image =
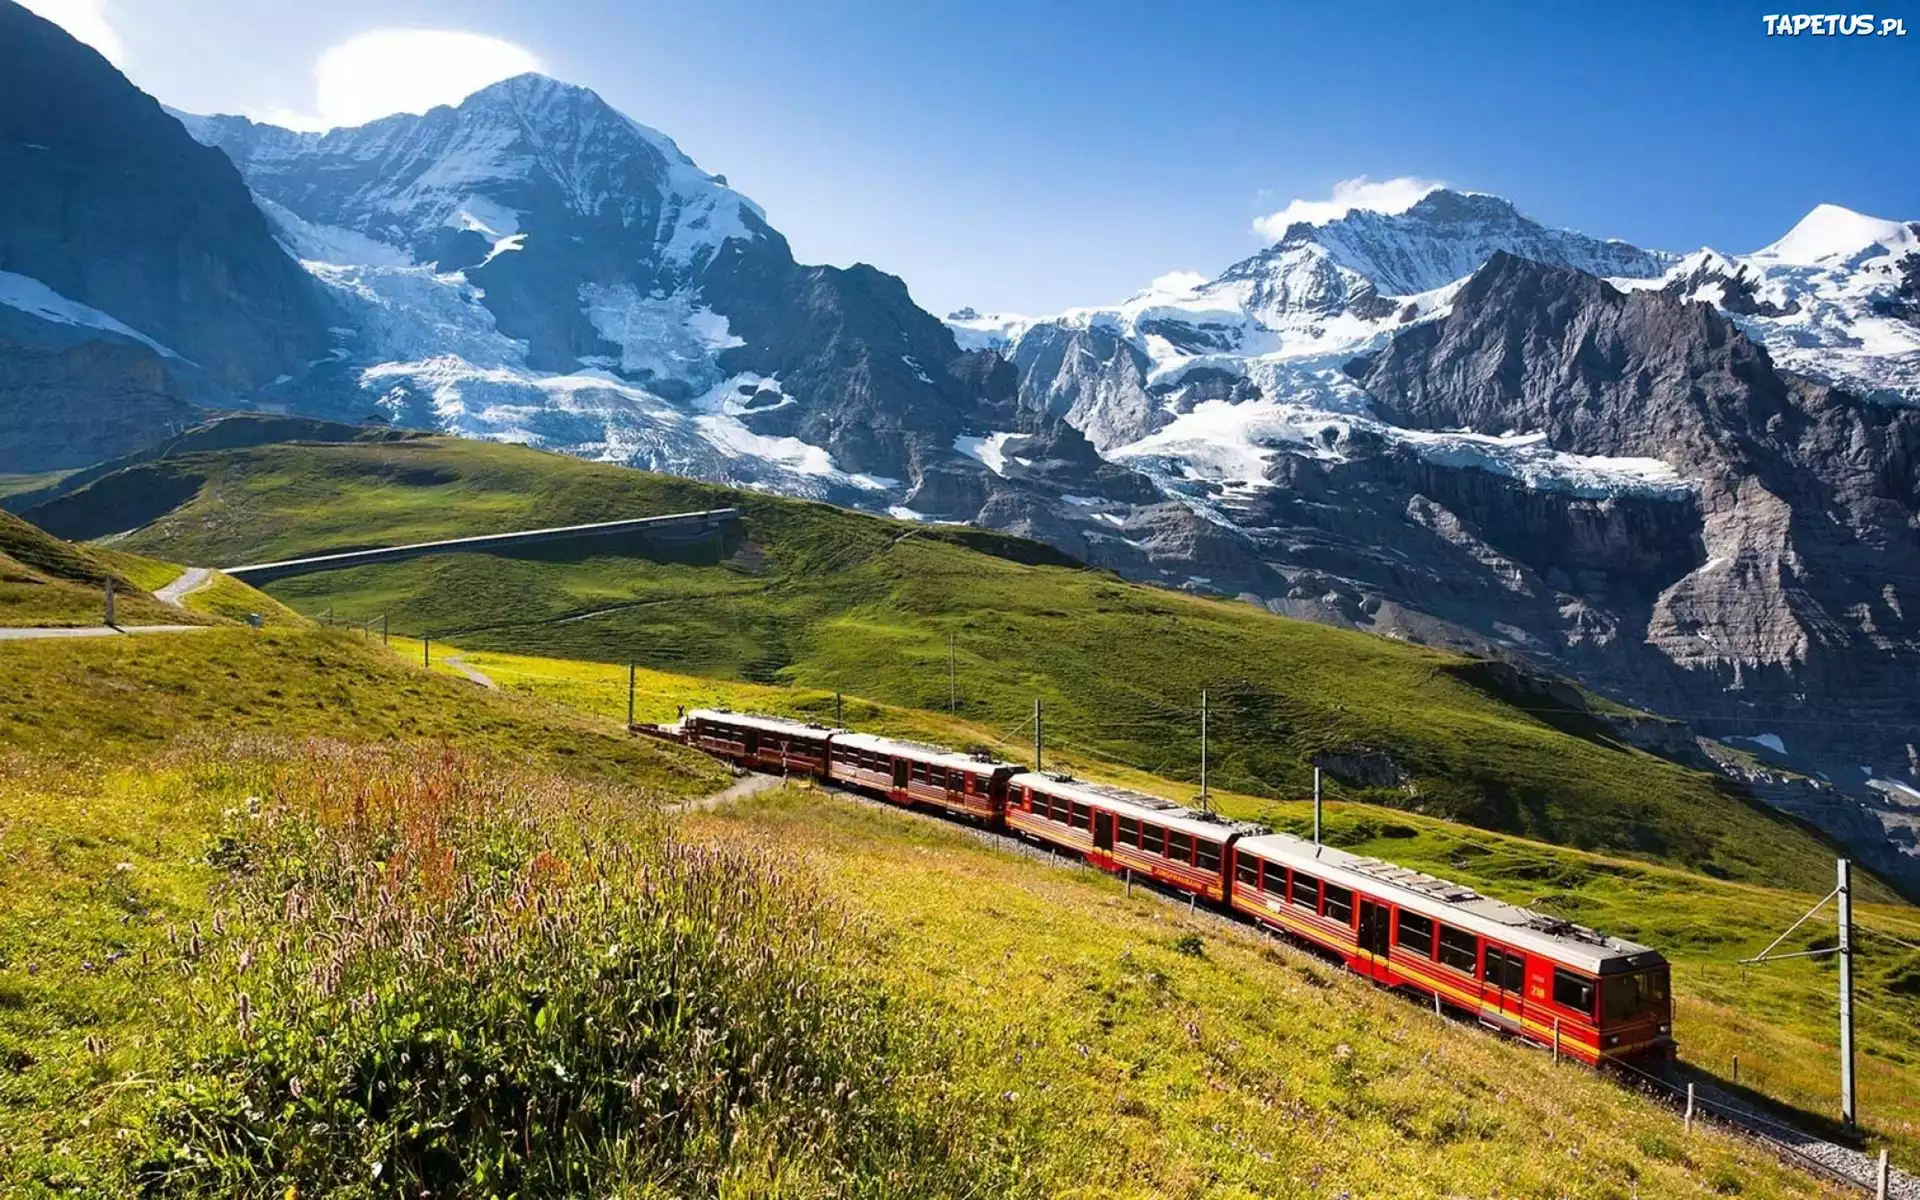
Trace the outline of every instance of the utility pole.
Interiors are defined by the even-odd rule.
[[[1316,765],[1314,769],[1313,792],[1313,842],[1317,845],[1321,843],[1322,827],[1322,769]]]
[[[112,576],[108,576],[105,583],[105,624],[109,627],[117,627],[116,620],[116,606],[115,581]]]
[[[955,664],[955,642],[954,635],[950,632],[949,639],[949,670],[950,692],[950,715],[957,715],[957,680]]]
[[[1201,746],[1200,751],[1200,798],[1203,812],[1209,811],[1208,796],[1208,692],[1204,688],[1201,693],[1200,720]]]
[[[1857,1118],[1853,1016],[1853,933],[1850,860],[1837,859],[1837,887],[1793,923],[1757,955],[1740,960],[1742,967],[1787,959],[1820,957],[1836,953],[1838,964],[1842,1120],[1848,1127],[1854,1126]],[[1775,955],[1774,951],[1797,930],[1831,901],[1836,901],[1837,937],[1835,946]]]
[[[1037,696],[1034,703],[1034,771],[1038,774],[1043,768],[1042,748],[1043,744],[1042,727],[1042,701]]]
[[[1856,1112],[1852,999],[1852,916],[1849,860],[1842,858],[1837,861],[1837,886],[1840,1043],[1843,1122],[1850,1127],[1855,1124]]]
[[[629,661],[628,684],[627,724],[630,729],[634,725],[635,705],[635,664]]]
[[[834,699],[834,724],[836,728],[843,727],[842,720],[842,694],[837,690]]]
[[[423,634],[423,667],[430,668],[430,636]]]

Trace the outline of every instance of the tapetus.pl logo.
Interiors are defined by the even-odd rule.
[[[1877,17],[1872,14],[1779,14],[1762,16],[1768,36],[1858,36],[1903,37],[1907,33],[1903,17]]]

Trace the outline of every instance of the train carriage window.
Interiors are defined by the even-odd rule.
[[[910,768],[911,779],[915,782],[923,784],[927,782],[928,775],[926,763],[914,762]]]
[[[1284,897],[1286,892],[1287,869],[1278,863],[1266,862],[1263,866],[1263,890],[1276,897]]]
[[[1522,992],[1524,987],[1524,958],[1516,952],[1504,951],[1498,947],[1488,946],[1485,951],[1484,968],[1485,981],[1500,990],[1516,993]]]
[[[1073,803],[1070,808],[1069,823],[1072,827],[1084,830],[1089,830],[1091,826],[1091,810],[1088,806],[1078,803]]]
[[[1345,925],[1351,925],[1353,910],[1353,893],[1347,888],[1329,883],[1323,886],[1325,906],[1325,915],[1330,919]]]
[[[1070,817],[1071,805],[1069,801],[1058,797],[1051,797],[1050,802],[1050,816],[1053,821],[1064,824],[1069,823]]]
[[[1250,889],[1257,889],[1260,860],[1245,854],[1235,853],[1237,883]]]
[[[1594,980],[1557,967],[1554,972],[1553,997],[1555,1003],[1591,1017],[1594,1004]]]
[[[1293,905],[1317,912],[1321,880],[1296,871],[1293,875],[1293,885],[1290,899]]]
[[[1178,831],[1167,830],[1165,856],[1172,860],[1184,863],[1190,863],[1192,859],[1192,840],[1189,835]]]
[[[1445,965],[1469,974],[1473,973],[1478,957],[1477,949],[1478,939],[1474,934],[1448,926],[1442,925],[1439,931],[1439,960]]]
[[[1424,916],[1401,910],[1398,917],[1396,944],[1412,953],[1424,958],[1432,958],[1434,922]]]
[[[1141,850],[1156,854],[1162,853],[1164,846],[1164,831],[1160,827],[1142,822],[1141,828]]]
[[[1221,861],[1221,849],[1220,844],[1203,839],[1195,839],[1195,863],[1198,868],[1211,874],[1216,874],[1220,871]]]
[[[1122,844],[1130,846],[1137,846],[1139,842],[1139,835],[1140,825],[1137,819],[1123,816],[1118,818],[1118,841]]]

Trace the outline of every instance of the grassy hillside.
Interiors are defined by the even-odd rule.
[[[1145,1196],[1599,1196],[1819,1194],[1812,1181],[1780,1175],[1766,1156],[1679,1134],[1673,1116],[1600,1076],[1439,1018],[1284,944],[1137,892],[1129,898],[1116,879],[985,846],[963,829],[802,790],[757,798],[698,819],[714,836],[759,845],[822,871],[881,932],[888,954],[881,965],[907,995],[926,999],[971,1032],[958,1076],[984,1110],[1002,1112],[1036,1144],[1047,1195]]]
[[[724,782],[725,772],[709,760],[629,737],[617,723],[556,704],[490,693],[464,682],[418,670],[361,635],[315,629],[257,631],[239,628],[176,636],[0,643],[0,752],[63,756],[77,762],[124,762],[171,744],[183,736],[320,736],[354,742],[410,741],[455,744],[515,762],[640,783],[665,790],[701,791]]]
[[[160,460],[106,477],[35,514],[73,534],[146,523],[122,544],[187,562],[226,563],[528,527],[733,505],[744,509],[745,544],[664,558],[601,543],[535,547],[520,555],[454,555],[298,577],[268,587],[297,610],[367,617],[386,611],[394,629],[456,640],[466,646],[645,664],[679,672],[842,689],[907,707],[947,706],[949,638],[954,646],[960,715],[1010,733],[1043,697],[1052,741],[1140,769],[1187,780],[1198,775],[1197,698],[1211,690],[1214,781],[1262,796],[1299,795],[1316,754],[1345,763],[1343,794],[1569,845],[1625,852],[1732,877],[1825,891],[1832,850],[1803,826],[1746,802],[1724,784],[1623,746],[1598,719],[1549,697],[1505,692],[1499,675],[1460,657],[1277,617],[1253,608],[1124,583],[1104,573],[1050,564],[1044,547],[977,531],[921,527],[507,446],[439,438],[374,445],[281,445]]]
[[[69,544],[4,511],[0,511],[0,626],[99,626],[105,619],[104,590],[109,577],[116,583],[116,619],[122,624],[207,624],[209,619],[159,602],[148,593],[177,577],[181,568],[132,554]]]
[[[615,721],[427,672],[350,634],[238,631],[0,650],[0,1019],[0,1192],[10,1195],[486,1194],[933,1196],[1561,1195],[1583,1197],[1829,1194],[1742,1143],[1699,1129],[1596,1074],[1448,1023],[1271,941],[1120,889],[1113,881],[983,845],[966,832],[800,790],[667,825],[659,801],[707,793],[725,777],[704,757],[620,732]]]
[[[1433,818],[1335,802],[1325,816],[1330,842],[1469,884],[1486,895],[1546,909],[1662,949],[1676,964],[1676,1032],[1685,1059],[1721,1087],[1731,1084],[1732,1056],[1740,1056],[1740,1085],[1817,1122],[1835,1113],[1838,1066],[1834,967],[1830,960],[1800,959],[1752,970],[1738,966],[1795,921],[1812,902],[1801,892],[1714,879],[1684,870],[1472,831]],[[1910,1033],[1920,1022],[1920,913],[1871,884],[1855,915],[1862,949],[1856,972],[1860,1098],[1867,1125],[1891,1144],[1900,1161],[1920,1160],[1920,1056],[1914,1055]],[[436,669],[453,674],[449,658],[509,689],[624,721],[628,687],[625,668],[437,646],[430,651]],[[672,719],[677,708],[719,705],[830,721],[835,703],[831,693],[643,671],[635,677],[635,716],[642,721]],[[960,746],[984,746],[1021,761],[1030,745],[947,715],[892,707],[851,695],[840,698],[843,720],[857,728]],[[1075,752],[1054,748],[1048,762],[1082,777],[1103,778],[1190,803],[1193,789]],[[1224,812],[1304,834],[1311,829],[1311,804],[1216,791],[1213,802]],[[1832,912],[1797,934],[1793,950],[1832,944]],[[418,642],[395,646],[407,661],[419,661]]]

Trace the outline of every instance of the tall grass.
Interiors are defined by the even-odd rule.
[[[176,931],[177,967],[188,979],[181,1064],[159,1099],[152,1150],[139,1173],[150,1194],[453,1195],[1001,1195],[1014,1185],[1007,1163],[946,1088],[950,1036],[926,1010],[896,1003],[865,964],[871,947],[807,881],[754,850],[682,843],[630,792],[494,771],[452,752],[318,745],[285,761],[269,793],[232,812],[212,854],[229,879],[209,924]]]

